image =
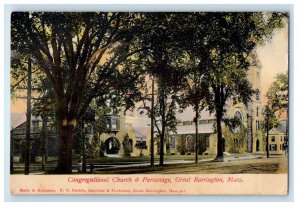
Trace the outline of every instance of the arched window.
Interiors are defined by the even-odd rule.
[[[242,113],[238,110],[236,110],[234,114],[234,117],[238,119],[241,125],[243,122],[243,118]],[[236,133],[240,132],[240,126],[238,126],[232,130],[234,131],[232,132]]]
[[[234,116],[235,117],[239,119],[242,124],[243,121],[243,117],[240,111],[238,110],[236,110]]]
[[[187,136],[186,137],[186,148],[188,151],[193,149],[193,137],[189,135]]]

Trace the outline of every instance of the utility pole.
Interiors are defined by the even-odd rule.
[[[154,166],[154,76],[152,76],[152,92],[151,96],[152,94],[151,101],[151,149],[150,147],[151,153],[151,166]]]
[[[25,153],[25,161],[24,174],[27,175],[29,174],[29,159],[30,151],[29,153],[30,145],[30,139],[31,115],[31,83],[32,75],[31,60],[29,56],[28,61],[28,73],[27,92],[27,104],[26,123],[26,134]]]

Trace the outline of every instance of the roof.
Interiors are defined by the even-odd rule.
[[[141,126],[141,127],[136,126],[132,126],[133,130],[135,134],[136,138],[140,138],[146,140],[149,133],[150,127]]]
[[[179,125],[181,126],[177,126],[177,134],[194,134],[195,132],[195,125]],[[214,128],[212,123],[208,124],[199,124],[198,127],[198,133],[201,134],[214,133]]]
[[[26,113],[11,113],[10,115],[10,119],[11,125],[10,129],[16,128],[20,126],[21,125],[26,122]],[[38,121],[42,121],[41,117],[39,116],[31,116],[31,121],[38,120]]]
[[[184,110],[182,113],[178,113],[176,114],[176,118],[181,121],[193,121],[194,117],[195,117],[195,113],[193,109],[194,108],[190,106],[185,109]],[[203,109],[200,113],[200,120],[206,120],[215,119],[215,115],[211,113],[206,109]]]
[[[11,124],[10,125],[10,129],[18,127],[20,125],[26,121],[26,114],[24,113],[10,113],[10,120]]]
[[[269,131],[272,132],[272,130],[279,133],[286,134],[286,128],[287,124],[286,126],[287,121],[285,120],[281,120],[276,128],[273,128]]]

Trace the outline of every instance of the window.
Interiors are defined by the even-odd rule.
[[[199,124],[207,124],[208,122],[208,120],[201,120],[200,119]]]
[[[206,148],[209,148],[210,147],[209,140],[209,136],[206,136],[205,139],[206,143],[204,144],[206,144]]]
[[[111,128],[113,129],[117,129],[117,120],[116,119],[112,119],[112,123]]]
[[[260,97],[260,93],[259,89],[256,89],[256,94],[255,95],[256,101],[259,101]]]
[[[259,120],[256,120],[256,130],[259,130],[260,128],[260,124]]]
[[[186,136],[186,149],[189,150],[193,149],[193,144],[194,146],[193,141],[193,137],[191,136]]]
[[[176,147],[176,136],[172,136],[170,139],[170,148],[175,149]]]
[[[256,110],[257,118],[258,116],[259,110],[258,106]]]
[[[109,129],[110,129],[111,122],[110,119],[106,119],[106,128]]]
[[[275,136],[272,136],[271,139],[272,142],[275,142]]]
[[[282,144],[280,144],[280,150],[282,150]]]
[[[271,144],[269,148],[270,151],[277,151],[277,145],[275,144]]]
[[[234,116],[234,117],[238,119],[241,124],[243,123],[243,118],[242,114],[239,110],[235,111]],[[237,126],[237,127],[233,129],[233,133],[237,133],[240,132],[240,126]]]

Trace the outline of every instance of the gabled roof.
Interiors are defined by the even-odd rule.
[[[26,121],[26,114],[24,113],[11,113],[10,116],[10,123],[11,121],[10,129],[15,128],[19,126]]]
[[[135,134],[136,138],[142,138],[140,139],[146,140],[150,130],[150,127],[142,126],[140,127],[136,126],[132,126],[132,128]]]
[[[178,125],[177,128],[177,134],[194,134],[195,132],[195,125]],[[199,124],[198,127],[198,133],[201,134],[214,133],[214,131],[213,124],[211,123],[207,124]]]
[[[273,133],[277,133],[286,134],[286,121],[281,120],[280,122],[279,120],[279,124],[276,128],[272,128],[269,132],[270,133],[275,132]]]
[[[194,112],[192,107],[190,106],[186,108],[182,113],[178,113],[176,114],[176,118],[181,121],[193,121],[193,120],[195,116],[195,112]],[[205,109],[200,112],[200,120],[206,120],[215,119],[215,115],[214,114],[210,114],[210,112],[206,109]]]
[[[26,122],[26,113],[11,113],[10,116],[10,123],[11,121],[10,129],[14,129],[19,127],[25,124]],[[41,122],[42,120],[40,116],[31,116],[31,123],[32,125],[32,121],[36,120]]]

